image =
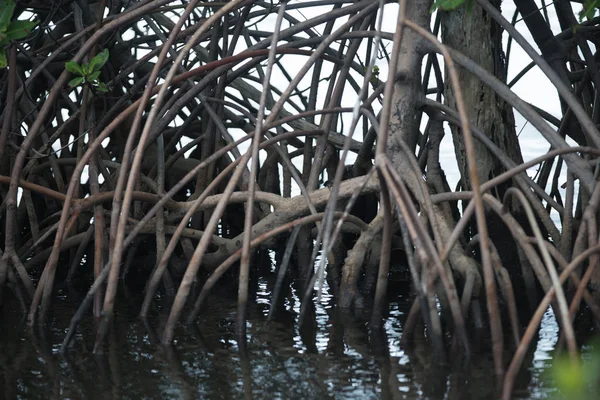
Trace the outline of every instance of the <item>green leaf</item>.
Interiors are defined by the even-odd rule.
[[[69,86],[74,87],[80,86],[81,85],[85,82],[85,78],[83,77],[77,77],[69,81]]]
[[[101,72],[102,71],[96,71],[86,76],[86,79],[91,82],[96,81],[97,81]]]
[[[563,357],[555,359],[552,370],[557,388],[568,398],[581,398],[587,384],[584,379],[583,366],[581,360],[574,361],[568,358]]]
[[[109,90],[106,84],[102,82],[99,82],[97,87],[98,91],[105,93],[109,91]]]
[[[438,9],[446,11],[453,10],[457,8],[465,2],[465,0],[436,0],[432,6],[431,12],[433,12],[437,10]]]
[[[92,71],[91,67],[90,67],[89,63],[85,63],[81,65],[83,72],[83,76],[85,76],[87,77]]]
[[[476,0],[467,0],[466,9],[469,14],[472,11],[475,1]]]
[[[0,51],[0,68],[6,68],[7,66],[7,59],[5,51]]]
[[[90,69],[90,73],[92,72],[99,71],[104,65],[108,60],[109,56],[109,52],[108,49],[104,49],[104,50],[93,57],[89,64]]]
[[[22,39],[28,36],[36,25],[40,22],[36,20],[34,21],[21,21],[19,20],[11,22],[6,31],[6,34],[9,40],[17,40]]]
[[[370,82],[374,85],[376,85],[378,81],[379,73],[379,68],[376,64],[373,68],[371,77]]]
[[[580,11],[579,16],[579,21],[581,22],[585,19],[589,19],[593,18],[596,13],[597,9],[600,8],[600,0],[586,0],[583,9]]]
[[[65,63],[66,70],[75,75],[84,76],[85,74],[83,68],[79,64],[74,61],[69,61]]]
[[[15,4],[13,0],[0,0],[0,31],[5,32],[9,25],[15,9]]]

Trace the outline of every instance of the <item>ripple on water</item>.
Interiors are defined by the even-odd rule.
[[[250,307],[248,326],[248,357],[241,357],[235,338],[235,299],[212,297],[193,329],[177,328],[177,343],[171,352],[158,345],[160,329],[164,326],[165,316],[160,316],[150,322],[151,331],[139,322],[134,312],[122,310],[115,322],[115,331],[106,347],[104,357],[96,357],[90,353],[94,338],[93,325],[90,321],[84,322],[80,334],[76,335],[69,359],[62,358],[56,353],[75,308],[66,301],[59,302],[44,340],[33,340],[18,322],[18,312],[3,318],[3,328],[0,334],[1,371],[5,377],[5,394],[10,398],[45,399],[53,388],[59,388],[59,398],[158,398],[162,399],[197,398],[225,399],[241,398],[250,393],[256,398],[283,399],[358,398],[362,399],[391,398],[417,399],[424,398],[462,399],[459,388],[465,386],[474,393],[489,393],[489,377],[484,373],[456,376],[452,372],[423,361],[429,358],[428,347],[404,349],[400,342],[404,320],[412,299],[400,298],[391,301],[384,325],[384,344],[375,346],[367,322],[356,320],[339,320],[334,313],[328,288],[325,283],[322,300],[316,304],[312,328],[307,331],[299,328],[297,322],[301,304],[294,289],[284,303],[286,318],[267,324],[264,309],[269,298],[270,282],[264,281],[259,284],[258,302]],[[531,380],[521,385],[519,396],[523,398],[545,398],[553,389],[544,386],[541,375],[549,368],[558,330],[551,308],[545,314],[539,333],[539,341],[529,370]]]

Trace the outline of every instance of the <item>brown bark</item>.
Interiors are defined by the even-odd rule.
[[[461,7],[455,11],[442,13],[442,36],[444,44],[460,52],[503,82],[506,82],[506,67],[502,44],[502,29],[478,4],[474,4],[471,10]],[[513,109],[490,87],[473,74],[459,67],[457,71],[465,105],[470,122],[499,147],[501,151],[517,164],[523,163],[520,147],[516,133]],[[522,274],[521,264],[515,242],[511,233],[496,214],[488,212],[486,216],[489,237],[497,250],[503,265],[507,267],[514,280],[517,293],[527,293]],[[506,171],[506,167],[502,163],[482,142],[475,140],[475,162],[480,185]],[[451,129],[463,190],[471,190],[472,186],[468,172],[463,133],[455,124]],[[516,201],[508,205],[520,225],[529,231],[529,226]],[[445,85],[445,101],[452,109],[457,107],[454,88],[450,85]],[[510,180],[491,191],[493,195],[501,200],[506,190],[514,184]],[[516,299],[521,304],[525,304],[527,298],[523,297]],[[473,220],[471,236],[477,234]],[[494,0],[493,4],[499,8],[500,0]],[[532,268],[528,265],[523,265],[525,269]],[[528,307],[519,307],[525,311]]]
[[[418,140],[420,119],[418,117],[419,113],[417,109],[423,96],[421,81],[421,73],[422,61],[425,54],[426,40],[411,29],[406,29],[403,34],[402,43],[397,66],[392,104],[393,109],[390,120],[390,140],[388,144],[388,152],[395,166],[398,166],[399,158],[405,157],[394,139],[406,142],[410,149],[414,151]],[[406,12],[407,18],[421,26],[428,29],[430,21],[430,15],[431,1],[411,1],[407,3]]]
[[[504,54],[502,48],[502,30],[485,12],[479,5],[475,4],[469,12],[463,6],[456,10],[442,13],[442,35],[444,44],[459,51],[503,81],[507,80]],[[470,121],[482,131],[514,161],[518,164],[523,162],[515,128],[514,115],[512,109],[497,94],[474,75],[459,67],[458,74],[465,104]],[[479,180],[482,184],[506,170],[498,159],[480,141],[475,141],[475,151]],[[463,135],[458,127],[452,125],[451,129],[463,187],[468,190],[471,186],[468,175]],[[452,108],[456,108],[456,99],[451,85],[446,85],[445,92],[446,103]]]
[[[388,151],[395,169],[400,172],[405,183],[417,200],[423,210],[427,209],[427,203],[423,196],[429,196],[429,192],[419,180],[423,179],[420,171],[416,172],[411,163],[411,157],[415,163],[414,152],[419,134],[420,109],[424,95],[421,83],[421,70],[423,58],[428,47],[428,41],[411,29],[406,29],[403,34],[402,47],[400,51],[392,100],[392,112],[389,128],[389,134]],[[459,274],[465,281],[470,280],[476,285],[473,293],[477,294],[481,284],[481,280],[477,265],[473,259],[467,256],[461,246],[455,245],[449,253],[448,258],[453,270]],[[454,226],[454,221],[451,215],[446,215],[439,206],[433,206],[431,215],[434,220],[429,222],[434,233],[435,239],[439,247],[449,237]],[[407,18],[425,29],[429,30],[431,2],[407,2],[406,13]],[[447,286],[450,292],[444,293],[455,302],[457,297],[453,278]],[[402,142],[407,144],[406,152],[402,150]],[[469,304],[469,299],[465,299],[465,305]]]

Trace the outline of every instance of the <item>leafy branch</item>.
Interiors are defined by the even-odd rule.
[[[69,86],[74,87],[80,86],[88,83],[101,92],[107,92],[108,88],[107,85],[99,80],[100,73],[102,68],[108,60],[109,56],[108,48],[104,50],[93,57],[89,63],[78,64],[77,62],[73,61],[66,62],[65,66],[68,71],[77,76],[69,81]]]
[[[0,52],[0,68],[5,68],[7,65],[7,59],[6,52],[4,49],[10,42],[22,39],[28,36],[32,30],[39,22],[36,20],[32,21],[20,20],[10,21],[12,20],[15,8],[15,4],[13,0],[0,0],[0,47],[3,49]]]
[[[600,0],[586,0],[582,9],[579,14],[579,18],[580,22],[584,20],[585,19],[591,19],[593,18],[600,7]]]
[[[433,12],[437,10],[448,11],[454,10],[459,7],[463,4],[466,3],[467,10],[471,10],[475,0],[435,0],[434,4],[432,5],[431,12]],[[600,0],[585,0],[583,7],[579,14],[579,18],[580,22],[586,19],[590,19],[594,17],[600,8]]]
[[[449,11],[453,10],[457,8],[466,2],[467,10],[471,10],[475,0],[436,0],[432,6],[431,13],[439,9],[445,11]]]

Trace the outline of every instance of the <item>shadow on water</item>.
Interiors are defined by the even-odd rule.
[[[101,356],[92,354],[94,336],[92,319],[83,323],[66,358],[59,354],[59,347],[78,302],[71,296],[59,295],[55,300],[52,315],[44,331],[29,332],[17,304],[4,304],[0,337],[0,392],[8,399],[193,399],[200,398],[223,399],[321,399],[325,398],[346,399],[495,399],[491,353],[473,354],[468,366],[444,366],[433,364],[429,344],[414,340],[407,349],[400,346],[402,327],[410,306],[410,300],[396,294],[390,304],[383,331],[370,332],[368,323],[342,316],[334,311],[330,295],[326,294],[301,330],[296,323],[300,303],[294,294],[285,299],[285,308],[275,322],[267,323],[269,296],[266,282],[259,281],[256,300],[249,310],[247,353],[241,354],[237,346],[234,329],[236,306],[234,299],[214,295],[194,326],[179,328],[173,348],[160,346],[159,334],[167,319],[161,312],[145,323],[137,319],[138,299],[121,298],[111,336]],[[548,319],[542,327],[540,343],[529,369],[524,368],[515,393],[518,398],[545,398],[552,389],[543,387],[539,376],[549,365],[550,354],[556,341],[557,325]]]

